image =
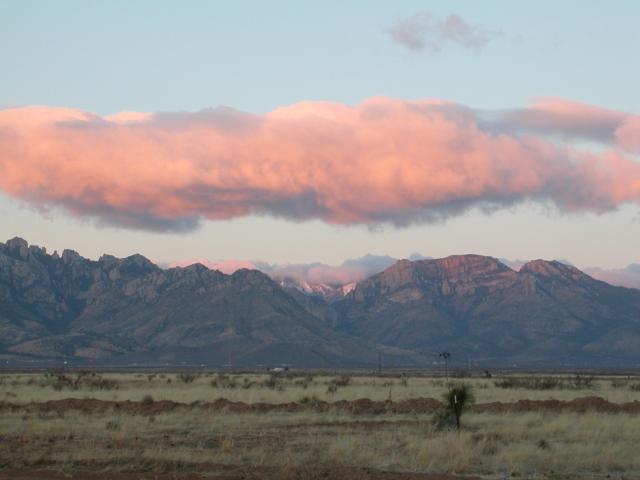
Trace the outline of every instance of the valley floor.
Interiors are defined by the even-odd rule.
[[[283,478],[414,479],[434,480],[455,477],[506,478],[640,478],[640,387],[640,379],[627,377],[512,376],[496,378],[456,378],[452,382],[472,385],[477,402],[463,414],[461,432],[435,427],[434,418],[447,385],[443,378],[413,376],[365,376],[292,374],[278,375],[203,373],[154,373],[100,374],[85,372],[0,374],[0,480],[73,479],[132,479],[215,478],[224,479]]]

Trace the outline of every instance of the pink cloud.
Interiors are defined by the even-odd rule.
[[[590,105],[558,98],[546,98],[538,101],[528,108],[513,111],[502,118],[499,125],[507,131],[526,131],[539,134],[541,133],[559,136],[579,138],[598,142],[615,143],[619,147],[630,152],[640,152],[640,116],[624,112],[601,108]]]
[[[584,271],[594,278],[604,281],[610,284],[632,288],[640,289],[640,264],[633,264],[625,268],[619,269],[607,269],[595,267],[586,268]]]
[[[546,98],[538,101],[529,108],[517,111],[509,120],[520,126],[528,127],[535,131],[546,131],[550,133],[571,134],[595,138],[601,137],[608,138],[615,129],[624,119],[626,114],[612,110],[604,109],[581,103],[557,98]]]
[[[616,141],[621,147],[630,152],[640,153],[640,116],[635,116],[624,119],[626,120],[616,129],[615,133]]]
[[[640,165],[620,145],[635,147],[637,123],[625,113],[619,123],[608,119],[619,115],[591,107],[588,113],[599,125],[612,123],[613,140],[602,154],[550,141],[545,130],[514,119],[512,129],[503,126],[509,113],[491,125],[478,113],[463,106],[436,100],[406,101],[375,97],[354,106],[328,102],[302,102],[259,116],[222,108],[193,113],[127,114],[113,118],[69,109],[34,107],[0,110],[0,190],[39,208],[62,207],[74,215],[92,217],[103,223],[162,231],[195,229],[201,219],[229,219],[249,215],[271,215],[299,221],[318,219],[337,225],[388,223],[399,225],[444,219],[475,207],[493,209],[528,200],[555,204],[564,211],[606,211],[626,202],[640,202]],[[584,130],[581,115],[574,116],[571,108],[560,109],[547,105],[531,107],[563,118],[557,128]]]

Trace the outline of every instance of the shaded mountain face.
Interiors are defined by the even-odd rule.
[[[557,262],[538,260],[527,263],[517,272],[493,258],[475,255],[461,255],[436,260],[402,261],[358,284],[354,291],[338,304],[340,329],[349,334],[375,342],[431,352],[450,350],[478,360],[507,358],[525,362],[604,361],[615,359],[638,362],[640,349],[640,291],[612,286],[592,278],[573,267]]]
[[[28,245],[24,240],[14,239],[0,245],[0,351],[28,356],[54,358],[114,359],[119,361],[188,362],[245,365],[260,363],[290,363],[310,365],[355,364],[372,360],[370,349],[328,327],[267,276],[255,270],[240,270],[229,276],[201,265],[163,270],[138,254],[121,260],[104,254],[98,261],[90,261],[67,249],[62,255],[48,255],[44,249]]]
[[[384,352],[386,365],[424,365],[432,362],[433,354],[448,349],[455,357],[483,363],[629,365],[640,362],[640,290],[614,287],[559,262],[532,261],[515,271],[494,258],[472,255],[455,256],[436,260],[399,261],[380,273],[361,281],[339,301],[329,302],[317,295],[307,295],[297,288],[284,287],[257,270],[242,269],[229,276],[198,264],[183,268],[162,269],[138,254],[122,259],[104,255],[97,261],[85,259],[72,250],[51,254],[18,238],[0,245],[0,359],[66,359],[112,363],[205,363],[211,365],[232,364],[238,366],[285,363],[301,366],[341,366],[376,365],[379,350]]]

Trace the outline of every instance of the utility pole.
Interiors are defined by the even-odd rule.
[[[382,353],[379,349],[378,351],[378,374],[380,377],[382,370]]]

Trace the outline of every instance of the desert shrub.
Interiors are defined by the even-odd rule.
[[[339,387],[344,387],[349,385],[350,384],[352,380],[350,376],[348,375],[343,374],[331,380],[331,384],[332,383]]]
[[[573,388],[578,389],[590,389],[594,388],[593,380],[594,382],[594,377],[592,376],[581,375],[577,374],[573,379]]]
[[[178,374],[178,379],[182,381],[184,383],[191,383],[196,379],[196,375],[191,373],[183,373],[185,372]]]
[[[142,399],[141,403],[144,405],[149,405],[155,402],[153,398],[150,394],[146,394]]]
[[[534,390],[548,390],[562,387],[563,383],[561,378],[556,377],[508,377],[501,380],[494,381],[494,385],[498,388],[508,389],[513,388],[518,389],[518,388]]]
[[[53,389],[57,391],[60,391],[64,389],[74,390],[78,390],[82,388],[87,388],[93,390],[111,390],[119,388],[119,384],[116,380],[105,378],[95,372],[79,371],[75,378],[72,377],[63,373],[59,373],[50,375],[47,380]]]
[[[270,389],[275,389],[280,386],[282,390],[281,381],[279,375],[272,373],[269,377],[262,382],[263,386]]]
[[[629,387],[631,391],[640,391],[640,384],[634,384]]]
[[[306,375],[304,376],[303,376],[299,379],[294,381],[294,384],[303,388],[304,389],[306,389],[312,384],[314,379],[313,375]]]
[[[573,377],[539,376],[515,377],[508,377],[494,381],[494,385],[498,388],[508,388],[536,390],[567,389],[591,389],[595,388],[593,376],[576,375]]]
[[[87,379],[82,383],[88,387],[88,388],[98,390],[113,390],[119,388],[119,384],[116,380],[100,377],[102,376],[94,376]]]
[[[68,376],[60,373],[55,375],[51,382],[51,385],[54,390],[59,391],[63,390],[65,388],[73,389],[77,389],[77,383]]]
[[[298,403],[303,405],[306,404],[314,403],[319,401],[319,399],[314,395],[312,396],[305,396],[298,400]]]
[[[243,379],[242,388],[245,389],[249,389],[256,384],[252,381],[249,378],[245,377]]]
[[[344,387],[348,386],[351,382],[351,376],[343,374],[330,380],[327,384],[327,393],[331,394],[336,392],[340,387]]]
[[[548,441],[544,439],[540,439],[536,444],[539,449],[544,450],[548,450],[550,449],[550,445]]]
[[[238,387],[238,385],[235,377],[224,374],[220,374],[215,378],[210,381],[211,386],[215,388],[234,389]]]
[[[310,384],[303,379],[299,380],[294,381],[294,385],[297,386],[301,387],[303,389],[307,389],[309,385]]]
[[[119,423],[115,421],[107,421],[105,425],[105,429],[109,431],[114,431],[119,429]]]

